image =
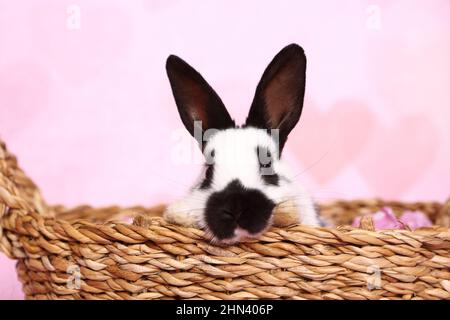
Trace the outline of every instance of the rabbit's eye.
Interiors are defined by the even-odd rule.
[[[272,166],[272,157],[269,151],[268,152],[265,156],[259,157],[260,168],[271,168]]]
[[[273,160],[271,152],[266,148],[261,147],[257,147],[257,152],[261,176],[264,182],[269,185],[278,185],[279,181],[279,177],[277,173],[274,171],[273,164]]]
[[[270,151],[266,148],[261,147],[257,147],[257,154],[260,168],[271,168],[272,166],[272,155]]]
[[[214,162],[215,155],[215,151],[213,148],[212,150],[208,152],[205,154],[206,164],[208,165],[212,165]]]

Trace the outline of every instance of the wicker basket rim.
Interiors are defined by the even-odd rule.
[[[0,160],[7,164],[0,167],[0,195],[1,203],[8,209],[0,211],[0,218],[2,228],[15,232],[19,235],[36,237],[40,235],[50,240],[76,241],[83,243],[109,243],[115,241],[130,244],[137,244],[152,241],[160,243],[172,243],[179,240],[187,243],[208,240],[202,230],[175,225],[165,221],[159,217],[154,217],[155,213],[161,217],[163,206],[147,209],[143,207],[122,208],[115,206],[95,209],[89,206],[79,206],[69,210],[62,206],[48,206],[42,199],[38,188],[24,173],[17,164],[17,159],[7,151],[5,144],[0,139]],[[322,227],[313,227],[302,225],[295,225],[285,228],[273,227],[259,239],[247,241],[252,242],[259,241],[268,242],[290,241],[296,243],[351,243],[360,245],[365,242],[379,245],[389,243],[411,243],[433,245],[433,240],[448,242],[450,232],[448,228],[436,226],[415,231],[403,230],[383,230],[375,231],[347,226],[338,228]],[[346,201],[341,199],[321,206],[361,207],[366,206],[389,206],[413,210],[419,207],[432,207],[434,212],[439,212],[435,218],[450,217],[450,199],[444,205],[436,201],[422,202],[413,202],[387,201],[380,199]],[[57,218],[62,213],[78,212],[91,212],[94,217],[97,213],[110,211],[116,214],[122,211],[135,212],[139,219],[132,224],[117,220],[98,223],[93,222],[87,219],[76,219],[66,220]]]

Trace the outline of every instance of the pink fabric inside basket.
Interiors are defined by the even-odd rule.
[[[400,218],[396,217],[391,208],[387,207],[384,207],[379,211],[370,215],[371,216],[376,230],[393,229],[408,229],[414,230],[423,227],[428,227],[432,226],[432,223],[428,217],[423,213],[419,211],[407,211],[402,214]],[[356,217],[351,225],[358,228],[362,217]]]

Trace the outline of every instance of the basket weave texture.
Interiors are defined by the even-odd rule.
[[[43,200],[37,187],[19,168],[15,157],[7,151],[4,143],[0,142],[0,250],[17,261],[17,270],[26,298],[31,299],[450,299],[450,202],[407,203],[377,200],[337,201],[320,206],[324,216],[342,226],[335,228],[316,228],[299,225],[282,228],[272,228],[259,239],[227,247],[212,246],[205,238],[203,231],[169,224],[159,217],[165,206],[150,208],[136,207],[124,209],[117,206],[97,209],[86,206],[68,209],[62,206],[50,206]],[[373,231],[370,219],[362,219],[361,228],[346,227],[354,217],[376,211],[384,206],[390,206],[398,216],[405,210],[419,210],[427,214],[438,226],[413,231],[407,230]],[[124,216],[134,216],[133,224],[123,221]]]

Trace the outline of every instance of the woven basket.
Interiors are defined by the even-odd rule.
[[[49,206],[42,199],[36,186],[17,165],[16,158],[7,151],[5,145],[0,142],[0,249],[10,257],[17,260],[17,270],[26,298],[35,299],[450,299],[450,202],[443,204],[434,202],[422,203],[385,202],[380,200],[358,201],[340,201],[321,205],[322,213],[342,228],[315,228],[298,225],[285,228],[272,228],[260,239],[228,247],[212,246],[206,241],[201,230],[171,225],[159,217],[165,206],[148,209],[140,207],[125,209],[114,207],[96,209],[86,206],[69,209],[59,206]],[[376,211],[383,206],[389,206],[398,214],[405,210],[420,210],[441,226],[413,231],[404,230],[374,231],[370,219],[362,219],[361,228],[346,227],[355,216]],[[133,224],[124,222],[123,216],[135,216]]]

